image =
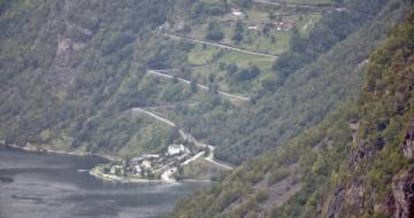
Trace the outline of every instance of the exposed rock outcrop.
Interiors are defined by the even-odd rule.
[[[338,188],[337,189],[330,200],[326,201],[328,202],[322,214],[322,217],[336,218],[347,217],[347,213],[351,212],[354,214],[362,214],[365,203],[364,198],[366,193],[365,192],[364,183],[359,180]]]
[[[364,206],[364,198],[365,190],[364,185],[362,182],[358,181],[356,181],[349,186],[345,192],[345,201],[346,205],[350,205],[348,206],[354,209],[353,210],[357,211],[361,211],[361,210]]]
[[[414,155],[414,121],[411,121],[409,126],[406,132],[405,138],[404,142],[402,146],[402,151],[405,157],[409,160],[413,159]]]
[[[413,92],[413,46],[406,46],[412,42],[414,15],[412,11],[407,23],[398,29],[392,38],[385,43],[379,50],[370,57],[368,66],[366,70],[367,77],[358,106],[359,108],[358,121],[354,121],[350,126],[352,133],[352,145],[343,164],[340,179],[336,179],[331,192],[327,194],[324,200],[321,216],[330,218],[343,217],[381,217],[414,218],[414,153],[414,117],[412,100]]]
[[[392,185],[392,191],[395,202],[395,206],[394,217],[399,218],[414,218],[414,166],[411,166],[409,170],[403,172],[395,177],[394,177]]]
[[[399,218],[414,218],[414,165],[411,165],[408,170],[405,170],[397,175],[393,177],[392,188],[392,192],[395,203],[394,213],[394,217]],[[404,156],[407,160],[412,160],[414,156],[414,120],[411,120],[406,131],[405,138],[403,143],[401,147],[402,152]]]
[[[325,217],[332,218],[339,218],[340,212],[343,208],[343,203],[345,196],[345,191],[344,187],[339,187],[334,193],[331,199],[328,199],[328,204],[325,208],[327,209],[321,214]]]

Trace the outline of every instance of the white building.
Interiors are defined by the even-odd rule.
[[[158,154],[147,154],[142,156],[145,158],[150,159],[156,159],[160,157],[160,155]]]
[[[248,25],[248,30],[259,30],[259,26],[257,25],[250,25],[249,27]]]
[[[232,15],[236,17],[243,17],[244,16],[243,12],[238,9],[234,9],[233,7],[232,11]]]
[[[113,165],[110,169],[110,174],[115,174],[116,172],[116,167],[114,166]]]
[[[338,12],[348,11],[347,10],[347,9],[343,7],[339,8],[334,9]]]
[[[152,161],[146,160],[145,159],[142,163],[142,166],[145,168],[150,169],[152,167],[151,162]]]
[[[240,11],[234,11],[231,13],[235,16],[243,16],[243,13]]]
[[[168,146],[168,150],[167,154],[170,156],[173,156],[181,153],[186,151],[186,149],[184,145],[183,144],[177,145],[179,144],[173,144]]]
[[[140,174],[142,170],[140,166],[139,165],[135,165],[135,172],[136,174]]]
[[[122,175],[123,171],[123,170],[122,166],[117,165],[113,165],[110,169],[110,174],[116,175],[117,171],[121,172]]]

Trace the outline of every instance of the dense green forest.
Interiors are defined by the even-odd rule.
[[[194,135],[207,136],[214,136],[206,139],[212,144],[219,145],[217,158],[237,164],[262,152],[267,149],[275,147],[300,132],[307,127],[318,122],[340,102],[357,93],[361,79],[357,67],[366,60],[370,52],[375,48],[391,27],[401,16],[404,6],[400,5],[400,1],[388,1],[386,5],[381,1],[372,1],[371,10],[377,10],[376,18],[363,10],[365,25],[363,29],[359,20],[357,24],[349,24],[353,29],[358,30],[344,40],[338,38],[337,45],[322,55],[313,63],[305,66],[294,73],[281,85],[277,77],[270,89],[260,89],[254,98],[253,105],[247,109],[225,115],[219,114],[204,115],[198,123],[209,128],[203,128],[204,133],[194,133]],[[342,18],[330,17],[325,22],[346,22]],[[225,119],[225,125],[214,125],[222,120]],[[325,42],[326,37],[319,37],[320,44]],[[329,32],[325,24],[321,23],[321,28],[325,27],[329,36]],[[349,1],[350,7],[354,5]],[[308,43],[312,46],[316,43]],[[329,19],[340,19],[335,21]]]
[[[233,171],[214,175],[216,183],[179,203],[172,214],[177,217],[340,217],[344,214],[357,217],[389,216],[384,202],[391,201],[393,191],[390,184],[397,173],[410,167],[410,160],[405,160],[400,150],[411,116],[413,16],[405,18],[411,3],[405,0],[290,0],[281,2],[245,0],[140,0],[102,1],[2,0],[0,4],[0,80],[0,143],[41,150],[46,149],[84,154],[91,153],[126,159],[143,154],[164,152],[171,143],[186,143],[179,130],[206,144],[215,146],[213,158],[235,167]],[[197,161],[204,166],[193,165],[181,170],[188,174],[203,174],[207,164]],[[364,194],[357,200],[346,195],[361,189]],[[141,109],[159,116],[164,122],[142,113]],[[359,205],[361,201],[376,202],[371,205]],[[404,19],[407,24],[395,29]],[[343,206],[340,201],[351,201]]]
[[[149,84],[143,84],[137,88],[137,82],[146,73],[138,46],[143,46],[152,29],[162,24],[166,18],[171,4],[167,1],[146,1],[98,2],[81,1],[77,2],[49,1],[2,1],[1,25],[3,34],[1,34],[1,84],[1,137],[9,143],[24,145],[28,142],[34,144],[49,144],[57,149],[65,149],[72,150],[78,148],[83,150],[115,152],[126,143],[140,128],[145,130],[145,122],[130,119],[123,115],[123,111],[133,105],[139,106],[153,104],[149,97],[155,87]],[[164,139],[149,135],[147,141]]]
[[[256,217],[260,216],[269,217],[407,217],[413,215],[409,207],[412,203],[411,198],[400,198],[400,196],[411,192],[406,189],[413,183],[408,176],[412,171],[412,154],[409,149],[412,131],[412,65],[414,12],[410,13],[405,24],[392,31],[392,33],[378,49],[370,55],[367,66],[361,69],[364,74],[364,80],[359,97],[343,103],[320,123],[284,144],[278,149],[247,162],[237,169],[218,184],[208,189],[199,192],[178,204],[174,216],[179,217]],[[284,203],[279,201],[285,199]]]
[[[0,21],[5,33],[1,36],[1,52],[2,75],[1,116],[0,138],[9,143],[23,146],[28,144],[59,150],[99,153],[124,156],[127,150],[132,149],[131,155],[147,152],[157,152],[177,137],[171,129],[141,116],[130,119],[129,109],[164,105],[184,101],[203,102],[191,107],[186,106],[155,111],[161,115],[172,120],[199,139],[217,146],[215,157],[223,161],[237,164],[283,142],[309,126],[321,120],[326,112],[331,110],[336,102],[343,100],[355,91],[347,85],[358,86],[358,77],[339,73],[330,75],[342,75],[347,82],[331,88],[334,93],[329,104],[316,107],[302,103],[302,99],[314,100],[318,95],[310,92],[317,83],[326,80],[322,72],[329,73],[328,66],[324,69],[316,69],[319,64],[309,65],[288,77],[280,75],[280,70],[291,68],[287,66],[278,67],[284,56],[297,52],[298,44],[319,46],[307,48],[306,61],[292,68],[299,68],[314,59],[350,34],[378,18],[380,11],[386,8],[383,1],[372,1],[370,7],[352,1],[339,5],[349,9],[318,12],[287,8],[263,8],[250,1],[213,1],[208,3],[203,1],[188,2],[184,1],[139,1],[126,1],[111,3],[31,1],[2,1],[2,12]],[[236,46],[253,51],[270,45],[272,49],[284,51],[281,57],[277,59],[224,50],[190,41],[166,38],[165,33],[183,33],[199,40],[221,31],[223,36],[212,40],[232,46],[234,42],[232,34],[240,35]],[[146,74],[146,69],[171,69],[180,69],[174,76],[191,80],[193,84],[199,83],[209,87],[210,92],[202,92],[195,85],[188,87],[174,80],[166,81]],[[340,61],[345,65],[355,68],[364,59],[379,40],[367,39],[368,43],[359,54]],[[217,94],[218,89],[251,97],[251,101],[241,107]],[[297,22],[299,26],[291,31],[278,31],[269,27],[274,21]],[[227,26],[229,14],[235,8],[239,8],[247,17],[237,19],[235,27]],[[248,30],[250,23],[265,16],[266,23],[259,32]],[[198,68],[193,62],[203,57],[207,61]],[[383,29],[378,29],[378,39],[385,33],[387,28],[385,22]],[[343,28],[331,28],[338,22],[343,22]],[[288,16],[276,15],[287,10],[292,11]],[[330,38],[328,43],[324,37],[318,37],[325,32]],[[306,108],[312,109],[306,116],[302,115]],[[334,61],[322,57],[315,61]],[[299,84],[312,79],[305,87]],[[295,110],[285,110],[295,104]],[[392,19],[398,19],[398,12]],[[312,25],[312,30],[304,28]],[[251,40],[257,36],[261,40]],[[312,18],[306,23],[306,17]]]

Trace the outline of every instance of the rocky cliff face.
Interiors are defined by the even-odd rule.
[[[330,218],[349,217],[357,217],[367,213],[376,214],[381,214],[401,218],[410,218],[414,217],[414,165],[409,165],[394,176],[388,185],[392,190],[380,199],[377,192],[379,187],[369,187],[368,175],[361,175],[336,189],[332,195],[327,201],[326,210],[322,213]],[[413,138],[413,122],[411,122],[407,131],[404,142],[401,147],[401,152],[407,160],[412,160]],[[358,146],[358,152],[368,152],[372,155],[364,156],[359,154],[355,159],[355,154],[351,155],[351,167],[359,171],[368,161],[369,157],[374,158],[376,151],[371,150],[369,151],[364,150],[364,146]]]
[[[414,165],[410,165],[405,169],[393,177],[392,184],[392,198],[395,205],[391,208],[393,212],[394,217],[399,218],[410,218],[414,217]],[[411,121],[408,126],[405,136],[404,141],[401,147],[401,150],[404,156],[408,161],[412,161],[413,157],[414,145],[414,121]]]
[[[408,159],[408,160],[412,160],[414,157],[414,121],[411,121],[407,131],[405,135],[405,139],[403,144],[402,145],[402,150],[404,157]]]
[[[371,56],[367,72],[368,76],[358,105],[360,112],[360,126],[354,135],[353,146],[348,158],[344,163],[347,169],[341,181],[335,185],[331,192],[324,201],[324,206],[322,210],[322,217],[388,217],[409,218],[414,217],[414,165],[411,164],[414,156],[414,130],[413,95],[414,73],[413,69],[414,63],[414,40],[412,36],[414,32],[414,13],[407,18],[407,23],[396,30],[385,44]]]
[[[396,205],[392,208],[394,217],[399,218],[410,218],[414,217],[414,166],[410,166],[410,169],[406,170],[399,174],[394,177],[392,184],[392,195]]]

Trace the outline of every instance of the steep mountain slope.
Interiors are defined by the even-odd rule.
[[[140,66],[144,63],[140,53],[145,42],[151,35],[151,30],[165,22],[170,6],[168,1],[127,1],[113,2],[63,1],[2,1],[0,23],[2,30],[0,47],[1,79],[1,112],[0,137],[8,143],[23,145],[27,143],[49,145],[61,150],[98,150],[110,152],[116,151],[125,144],[140,128],[145,129],[145,122],[132,120],[123,116],[123,111],[131,105],[144,105],[152,103],[141,97],[155,87],[142,84],[137,91],[130,88],[146,72]]]
[[[344,1],[329,5],[327,10],[324,5],[307,6],[311,1],[288,4],[276,5],[250,1],[190,1],[184,0],[170,1],[128,0],[113,2],[49,0],[25,1],[0,1],[0,52],[1,79],[0,90],[0,139],[6,143],[34,148],[104,154],[129,158],[146,153],[162,153],[170,143],[183,141],[176,129],[182,129],[204,143],[216,146],[214,158],[237,165],[278,146],[320,121],[341,102],[356,96],[361,79],[359,71],[369,54],[395,23],[399,22],[406,6],[401,0]],[[158,122],[142,113],[134,113],[133,108],[147,108],[161,117],[176,123],[176,128]],[[235,101],[230,96],[248,96],[252,101]],[[152,69],[163,70],[164,76],[147,72]],[[259,180],[263,174],[252,176]],[[171,34],[180,36],[172,39]]]
[[[326,112],[331,110],[336,103],[352,95],[353,89],[346,85],[358,86],[359,77],[339,72],[331,75],[341,75],[348,82],[331,88],[338,95],[328,104],[319,108],[303,105],[301,99],[313,100],[307,93],[327,78],[317,66],[326,61],[339,61],[320,58],[320,62],[303,69],[281,80],[272,69],[273,58],[245,54],[212,46],[203,46],[184,40],[171,39],[162,32],[166,29],[179,35],[183,31],[192,36],[203,35],[212,25],[212,31],[223,29],[224,39],[215,43],[229,43],[233,47],[260,52],[262,47],[292,53],[295,43],[303,44],[310,40],[315,47],[302,47],[312,54],[301,66],[318,57],[322,53],[365,25],[381,17],[381,11],[395,4],[396,12],[384,24],[384,28],[377,28],[379,40],[390,24],[398,20],[398,0],[384,5],[384,0],[361,3],[355,0],[338,5],[348,9],[333,7],[327,11],[310,11],[292,7],[261,7],[250,1],[212,1],[133,1],[127,0],[114,3],[82,1],[20,1],[1,1],[0,23],[4,34],[0,36],[2,79],[0,99],[0,138],[7,143],[83,153],[90,152],[113,155],[132,156],[146,152],[160,152],[169,143],[179,138],[173,129],[142,116],[131,116],[126,112],[135,107],[148,107],[172,104],[178,101],[191,101],[204,102],[194,106],[153,109],[162,116],[173,121],[197,138],[217,146],[215,156],[223,161],[237,164],[279,144],[302,131],[305,127],[320,121]],[[368,39],[359,56],[345,58],[343,64],[353,68],[364,60],[378,40]],[[291,24],[295,21],[303,37],[296,38],[299,42],[292,40],[290,47],[285,45],[290,37],[289,30],[278,30],[280,23]],[[171,68],[178,69],[170,80],[145,74],[148,69]],[[252,97],[252,102],[242,105],[228,101],[231,94]],[[191,61],[206,53],[214,53],[205,64],[193,66]],[[245,18],[234,18],[232,11],[238,8],[246,14]],[[243,38],[236,43],[230,36],[238,31]],[[331,29],[328,42],[319,34]],[[230,95],[220,97],[215,94],[217,90],[227,91]],[[179,82],[178,77],[182,77],[192,82],[188,86]],[[247,29],[263,21],[260,31]],[[196,83],[204,85],[210,90],[197,89]],[[339,20],[344,28],[333,28]],[[296,104],[294,111],[282,109]],[[290,66],[279,67],[276,61],[276,71]],[[298,116],[304,111],[309,111],[307,116]],[[217,10],[223,4],[226,11]],[[355,15],[360,19],[351,19]],[[309,26],[315,26],[314,32]],[[312,22],[305,22],[308,17]]]
[[[402,18],[409,6],[406,0],[334,1],[287,1],[280,5],[271,1],[151,0],[96,1],[4,0],[0,2],[0,80],[0,137],[6,144],[33,145],[38,148],[117,155],[128,158],[148,152],[161,153],[167,145],[180,140],[179,129],[184,130],[198,139],[216,146],[214,157],[240,166],[226,176],[218,178],[220,182],[180,203],[173,214],[178,217],[246,217],[269,216],[277,217],[350,216],[410,216],[411,197],[407,191],[411,188],[412,124],[411,116],[413,16],[368,60],[371,53]],[[172,120],[176,125],[164,125],[141,113],[143,107],[157,114],[159,120]],[[358,94],[366,64],[368,72],[362,95],[357,106],[352,101]],[[230,96],[248,96],[251,101],[235,101]],[[148,73],[148,69],[156,69],[163,73]],[[349,154],[350,160],[343,161]]]
[[[363,93],[358,103],[359,113],[358,128],[350,154],[344,165],[344,170],[340,172],[338,179],[333,185],[332,192],[328,197],[324,205],[322,216],[337,217],[386,217],[390,216],[399,217],[414,217],[412,193],[413,181],[412,175],[413,167],[412,163],[413,153],[413,130],[414,102],[413,95],[414,73],[414,11],[408,18],[406,24],[396,29],[384,45],[371,56],[368,68],[366,82],[363,87]]]
[[[380,49],[375,52],[367,62],[367,78],[358,104],[350,102],[344,104],[321,123],[283,145],[281,148],[247,162],[238,168],[220,183],[206,190],[199,192],[177,205],[174,216],[179,217],[347,217],[355,217],[381,215],[387,217],[395,212],[408,210],[410,192],[405,191],[410,183],[409,173],[399,172],[407,165],[402,154],[411,155],[411,141],[404,141],[404,136],[410,140],[410,111],[411,73],[412,15],[408,19],[408,24],[396,30]],[[358,34],[365,36],[369,35],[366,31],[372,32],[377,26],[373,25]],[[359,69],[352,69],[342,66],[345,71],[365,72],[363,64]],[[385,23],[378,20],[379,25]],[[408,134],[404,133],[408,127]],[[332,194],[328,191],[332,187]],[[344,45],[350,46],[345,41]],[[349,155],[351,160],[346,160]],[[394,198],[390,197],[394,192]]]
[[[272,71],[271,67],[262,69],[260,75],[267,75],[255,79],[244,81],[237,81],[236,84],[243,84],[247,87],[260,87],[257,91],[252,91],[250,95],[254,94],[253,105],[233,112],[221,113],[213,110],[203,111],[200,117],[200,109],[178,111],[178,115],[183,117],[186,123],[185,127],[197,137],[217,146],[217,158],[231,163],[238,164],[263,152],[267,149],[276,147],[308,127],[321,121],[327,112],[335,108],[336,104],[357,93],[361,79],[355,69],[366,60],[370,52],[384,37],[394,23],[399,21],[403,13],[404,7],[400,1],[347,1],[348,11],[335,11],[325,14],[319,23],[315,24],[314,30],[306,37],[299,39],[299,44],[305,45],[301,48],[309,52],[296,59],[304,59],[308,61],[287,63],[283,67],[278,65],[276,60],[276,72]],[[296,67],[296,70],[282,79],[277,71],[282,69]],[[294,44],[298,41],[292,40],[288,54],[294,52]],[[365,31],[351,37],[352,34],[365,29]],[[324,105],[315,102],[327,100]],[[316,61],[310,64],[306,64],[312,60]],[[370,31],[375,33],[368,35]],[[199,120],[195,123],[195,117]]]

